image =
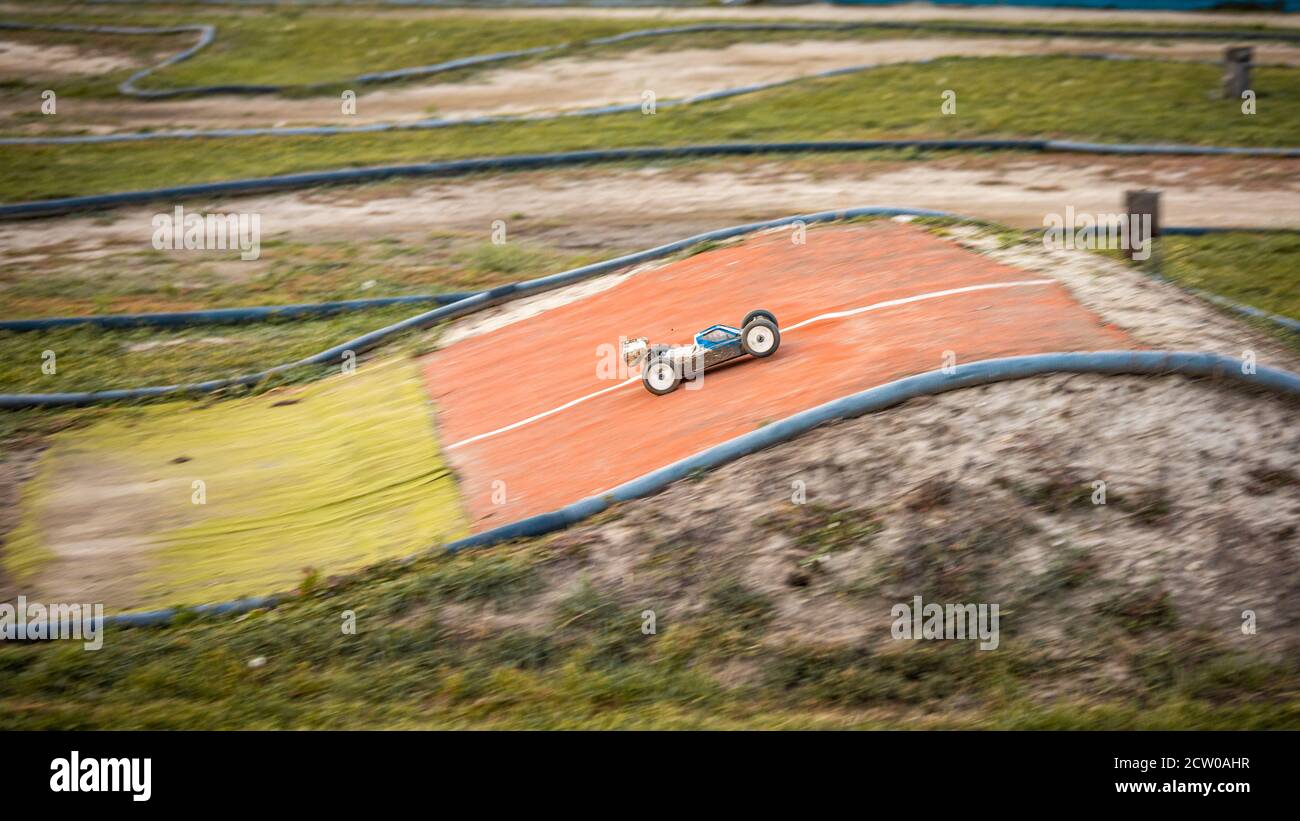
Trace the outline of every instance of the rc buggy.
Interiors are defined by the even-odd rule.
[[[780,343],[780,334],[776,317],[766,310],[755,310],[747,314],[739,328],[718,324],[706,328],[695,335],[693,344],[676,346],[649,345],[645,337],[628,340],[623,343],[623,357],[629,368],[642,367],[642,380],[646,389],[657,396],[674,391],[684,379],[695,377],[707,369],[747,354],[757,358],[765,358],[776,352]]]

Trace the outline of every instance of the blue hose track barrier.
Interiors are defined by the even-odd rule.
[[[850,30],[868,28],[901,30],[921,28],[938,31],[1033,36],[1114,37],[1118,39],[1152,38],[1153,32],[1121,30],[1114,32],[1041,27],[1018,29],[1012,27],[870,22],[852,23],[709,23],[639,30],[575,43],[568,43],[466,57],[435,64],[365,74],[335,82],[293,86],[226,84],[167,90],[141,90],[134,84],[153,72],[186,59],[213,41],[217,33],[211,24],[161,28],[27,24],[0,22],[0,29],[23,29],[131,34],[199,32],[200,42],[155,66],[138,71],[119,86],[119,93],[145,99],[154,99],[212,94],[269,94],[295,89],[331,89],[343,84],[363,84],[401,80],[562,51],[574,47],[607,45],[663,36],[724,31]],[[0,145],[82,145],[172,139],[321,136],[435,129],[460,126],[549,121],[569,117],[585,117],[640,111],[641,102],[584,108],[566,112],[516,115],[495,115],[467,118],[428,118],[407,122],[341,126],[267,127],[122,132],[113,134],[15,137],[0,137]],[[682,98],[661,100],[656,105],[665,108],[734,97],[816,79],[849,75],[886,67],[878,63],[840,68],[789,79],[746,85]],[[1202,31],[1173,31],[1159,36],[1175,39],[1277,40],[1300,43],[1300,32]],[[1075,57],[1108,60],[1155,59],[1108,53],[1078,53]],[[912,61],[916,64],[935,62],[935,58]]]
[[[940,211],[883,207],[864,207],[782,218],[709,231],[649,249],[540,278],[496,287],[438,307],[339,344],[313,355],[251,374],[184,385],[159,386],[101,391],[46,394],[0,394],[0,408],[45,407],[63,407],[181,395],[202,394],[233,387],[254,385],[268,378],[302,366],[342,364],[348,354],[360,354],[406,331],[428,327],[438,322],[462,316],[496,304],[549,290],[672,254],[702,242],[722,240],[762,230],[800,222],[807,224],[870,216],[893,216],[902,215],[940,217],[955,216]]]
[[[1232,379],[1292,396],[1300,396],[1300,376],[1260,365],[1252,376],[1241,375],[1238,360],[1212,354],[1165,352],[1045,353],[964,364],[951,373],[933,372],[899,380],[813,408],[660,469],[594,497],[445,545],[450,553],[559,530],[605,509],[610,505],[658,492],[674,481],[790,439],[825,422],[875,411],[918,397],[971,386],[1053,373],[1168,374]],[[188,385],[63,394],[0,395],[0,407],[54,407],[212,391],[239,385],[248,385],[301,365],[326,364],[375,346],[394,335],[506,301],[684,250],[692,245],[802,221],[809,223],[868,216],[901,215],[951,217],[958,215],[918,209],[860,208],[799,216],[722,229],[583,268],[473,294],[454,294],[208,311],[8,321],[4,330],[31,330],[92,322],[104,327],[161,326],[315,316],[377,305],[435,301],[439,307],[305,358],[245,376]],[[580,151],[318,172],[0,206],[0,218],[40,216],[174,197],[296,188],[413,175],[453,175],[508,168],[533,168],[590,162],[738,154],[915,148],[925,150],[1028,150],[1123,154],[1300,156],[1300,148],[1213,147],[1180,145],[1116,145],[1048,140],[879,140],[869,141],[723,145]],[[378,72],[315,86],[287,86],[231,84],[156,90],[139,89],[138,81],[192,56],[216,40],[214,25],[158,27],[43,25],[0,22],[0,30],[86,31],[127,35],[196,33],[196,44],[130,76],[118,89],[122,94],[150,100],[188,95],[277,93],[290,89],[387,82],[544,54],[577,46],[609,44],[656,36],[730,30],[920,29],[956,33],[1132,39],[1146,38],[1300,42],[1300,33],[1255,31],[1126,31],[909,23],[788,23],[704,24],[643,30],[587,41],[475,56],[432,65]],[[318,135],[495,122],[538,117],[509,117],[300,129],[245,129],[35,138],[0,138],[0,144],[67,144],[209,136]],[[234,614],[276,605],[292,594],[277,594],[202,605],[109,616],[103,622],[121,627],[167,624],[184,613],[202,615]],[[818,73],[810,77],[747,86],[658,103],[667,106],[735,96],[808,79],[863,71],[876,66],[858,66]],[[1279,320],[1300,331],[1300,323],[1207,294],[1202,295],[1242,313]],[[636,105],[602,107],[540,117],[587,116],[637,109]],[[1166,229],[1165,234],[1241,229]],[[1101,59],[1125,59],[1117,55],[1084,55]]]
[[[866,217],[912,216],[956,219],[980,224],[980,220],[943,211],[882,206],[866,206],[848,209],[818,212],[716,229],[642,251],[531,280],[504,285],[470,295],[365,334],[309,356],[249,374],[182,385],[156,386],[98,391],[43,394],[0,394],[0,409],[66,407],[209,393],[234,387],[255,385],[269,378],[304,366],[341,364],[349,357],[373,348],[406,331],[425,328],[439,322],[463,316],[503,302],[510,301],[674,254],[704,242],[719,241],[796,223],[810,224]],[[1216,303],[1245,315],[1271,319],[1300,332],[1300,323],[1209,294]],[[39,329],[40,323],[57,323],[46,327],[83,324],[82,317],[10,321],[28,325],[25,330]],[[257,311],[274,309],[222,309],[214,313],[253,311],[248,321],[253,321]],[[419,300],[425,297],[398,297],[394,300]],[[139,321],[147,315],[126,315]],[[323,303],[327,306],[346,305],[350,303]],[[282,306],[307,309],[320,306]]]
[[[107,329],[142,327],[175,328],[197,325],[239,325],[265,321],[313,319],[350,311],[407,304],[435,303],[443,306],[462,300],[479,292],[457,292],[433,295],[415,295],[275,306],[260,306],[175,312],[111,314],[12,320],[0,320],[0,331],[16,332],[41,331],[74,326],[89,325]]]
[[[1032,26],[1022,27],[996,25],[890,21],[702,23],[642,29],[588,40],[476,55],[430,64],[362,74],[354,77],[316,84],[218,84],[171,89],[140,89],[138,82],[163,69],[188,59],[215,41],[218,29],[209,23],[159,27],[30,23],[0,20],[0,29],[135,35],[198,33],[196,43],[152,66],[137,71],[118,86],[122,95],[151,99],[233,93],[258,94],[282,92],[295,89],[330,88],[343,84],[366,84],[424,76],[586,46],[600,46],[674,35],[721,32],[848,31],[868,29],[925,31],[1033,37],[1060,37],[1106,39],[1171,39],[1300,42],[1300,31],[1221,29],[1182,30],[1098,29]]]
[[[461,126],[476,126],[512,123],[537,123],[575,117],[591,117],[640,111],[642,103],[633,103],[596,106],[554,113],[489,115],[464,118],[428,118],[404,122],[375,123],[353,126],[323,126],[192,129],[118,133],[95,135],[0,137],[0,145],[85,145],[177,139],[211,139],[216,138],[330,136],[371,133],[440,129]],[[892,64],[867,64],[838,68],[787,79],[747,85],[698,94],[690,97],[659,100],[655,103],[658,108],[667,108],[735,97],[818,79],[839,77],[888,67]],[[1118,61],[1141,59],[1126,55],[1102,53],[1080,53],[1069,55],[1077,58]],[[933,63],[942,58],[911,60],[910,65]],[[1177,62],[1200,62],[1218,65],[1213,61],[1181,60]]]
[[[674,482],[797,437],[825,423],[883,410],[916,398],[971,387],[1059,373],[1119,375],[1180,375],[1236,383],[1300,400],[1300,374],[1258,365],[1254,374],[1243,374],[1240,360],[1211,353],[1152,351],[1112,351],[1084,353],[1047,353],[993,359],[959,365],[951,372],[939,370],[900,379],[811,408],[646,474],[596,496],[588,497],[548,513],[532,516],[431,549],[452,553],[545,534],[569,527],[616,504],[658,493]],[[180,609],[174,608],[106,616],[103,623],[121,627],[165,625],[183,613],[202,615],[234,614],[272,606],[292,598],[294,594],[284,593]]]
[[[0,205],[0,220],[64,215],[78,211],[206,196],[306,189],[326,185],[367,182],[412,176],[453,177],[488,171],[543,169],[603,162],[646,161],[698,157],[796,153],[815,153],[910,149],[929,151],[988,151],[1007,150],[1129,155],[1174,155],[1187,156],[1220,155],[1256,157],[1300,157],[1300,147],[1254,147],[1171,144],[1115,144],[1039,139],[881,139],[760,143],[731,143],[654,147],[597,149],[489,157],[308,172],[93,195],[78,196]]]
[[[1295,319],[1256,308],[1201,289],[1187,287],[1157,272],[1148,272],[1149,275],[1163,282],[1180,288],[1232,312],[1244,316],[1266,321],[1294,333],[1300,333],[1300,322]],[[1225,227],[1167,227],[1161,229],[1163,234],[1171,235],[1200,236],[1250,230]],[[1271,232],[1292,232],[1297,229],[1262,229]]]
[[[312,320],[345,312],[406,304],[434,303],[445,306],[482,292],[454,292],[430,295],[415,295],[276,306],[262,306],[151,313],[95,314],[79,316],[0,320],[0,332],[32,332],[79,326],[92,326],[104,329],[142,328],[177,328],[201,325],[243,325],[266,321]],[[1159,277],[1163,281],[1192,292],[1208,300],[1244,315],[1267,320],[1300,334],[1300,321],[1232,301],[1207,291],[1191,289],[1165,277]],[[1165,226],[1161,233],[1168,235],[1202,236],[1230,232],[1270,233],[1295,233],[1300,229],[1262,227],[1195,227]],[[948,216],[976,221],[973,217]]]

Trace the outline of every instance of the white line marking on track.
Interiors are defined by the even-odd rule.
[[[638,375],[620,383],[581,397],[554,408],[503,427],[474,436],[447,446],[446,450],[450,450],[521,427],[567,409],[581,403],[626,386],[641,381],[642,377]]]
[[[968,286],[927,293],[880,302],[852,309],[817,315],[780,330],[783,335],[818,322],[850,317],[867,312],[937,298],[976,291],[1051,284],[1060,284],[1054,279],[1037,279]],[[561,412],[589,400],[641,381],[639,374],[617,384],[583,396],[542,412],[497,429],[482,433],[446,446],[446,450],[451,450],[516,429]]]
[[[822,321],[849,317],[866,312],[941,297],[982,290],[997,289],[1033,285],[1054,284],[1058,281],[1052,279],[1040,279],[1021,281],[985,284],[933,292],[876,303],[858,308],[818,315],[780,330],[782,334]]]

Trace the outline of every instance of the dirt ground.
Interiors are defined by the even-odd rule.
[[[1300,372],[1300,359],[1278,342],[1227,315],[1204,300],[1172,285],[1149,278],[1127,265],[1084,251],[1046,249],[1039,243],[1000,248],[998,240],[973,228],[957,227],[946,231],[961,243],[1006,264],[1061,280],[1081,303],[1150,348],[1169,350],[1210,351],[1239,358],[1247,350],[1255,352],[1259,363]]]
[[[928,161],[861,160],[847,155],[805,158],[754,158],[640,166],[596,166],[563,170],[480,175],[436,182],[413,180],[186,203],[195,212],[260,212],[264,239],[369,241],[378,236],[414,236],[436,231],[481,232],[486,239],[493,220],[506,220],[512,237],[572,248],[642,248],[740,222],[861,205],[880,205],[940,209],[1029,229],[1042,228],[1044,215],[1073,206],[1077,212],[1110,213],[1120,211],[1125,188],[1155,188],[1163,191],[1164,224],[1193,226],[1300,227],[1300,159],[1093,157],[1078,155],[999,154],[982,156],[951,156]],[[37,265],[50,256],[87,259],[151,248],[151,218],[162,205],[83,216],[0,223],[0,254],[10,266]]]
[[[43,74],[79,75],[98,74],[136,66],[135,61],[125,56],[104,54],[70,45],[39,45],[12,40],[0,40],[0,76],[22,76],[30,72],[33,66],[39,66]]]
[[[559,537],[588,547],[580,572],[594,582],[636,590],[665,581],[636,569],[678,543],[699,548],[699,562],[727,566],[778,602],[778,632],[850,641],[876,626],[838,592],[864,564],[906,560],[915,534],[931,534],[939,543],[974,523],[992,529],[1025,519],[1033,531],[1002,530],[999,578],[1042,572],[1067,548],[1085,549],[1109,579],[1160,583],[1184,612],[1232,635],[1246,606],[1280,629],[1262,634],[1265,645],[1298,647],[1300,436],[1294,403],[1219,385],[1185,380],[1061,376],[959,392],[836,425],[675,486],[648,504],[630,505],[614,523],[580,525]],[[1051,211],[1118,211],[1125,187],[1163,189],[1166,224],[1300,227],[1300,161],[999,155],[904,162],[841,159],[736,161],[485,175],[446,182],[409,181],[192,203],[195,210],[260,212],[266,235],[302,241],[489,229],[494,219],[508,219],[513,235],[575,248],[647,246],[741,221],[868,204],[937,208],[1035,229]],[[635,100],[649,87],[665,99],[840,67],[958,55],[1122,51],[1182,59],[1217,58],[1219,45],[935,38],[856,43],[818,41],[737,45],[714,51],[634,51],[616,59],[562,59],[481,74],[470,83],[411,86],[363,94],[353,122],[554,110]],[[957,230],[956,239],[996,260],[1056,278],[1088,309],[1151,347],[1257,352],[1262,363],[1298,370],[1296,360],[1273,342],[1194,298],[1090,254],[1000,247],[994,238]],[[507,10],[500,15],[641,17],[665,22],[709,18],[1109,21],[1300,25],[1296,17],[1025,9],[809,7],[788,8]],[[207,99],[159,103],[60,100],[60,129],[291,124],[339,121],[335,100]],[[0,255],[19,266],[53,253],[97,257],[148,248],[158,205],[83,217],[0,224]],[[803,549],[762,522],[788,506],[794,480],[805,481],[814,504],[876,511],[885,519],[880,557],[851,552],[819,559],[810,580]],[[1088,511],[1027,508],[1015,489],[1055,482],[1084,483],[1103,478],[1119,498],[1158,494],[1171,510],[1153,519],[1122,507]],[[0,506],[6,507],[34,466],[36,447],[9,453],[0,471]],[[121,67],[95,61],[123,59],[46,48],[39,59],[72,75]],[[449,330],[445,342],[506,325],[528,311],[474,316]],[[688,608],[699,595],[682,562],[674,601]],[[0,72],[14,71],[33,56],[0,42]],[[1260,45],[1259,61],[1297,64],[1295,48]],[[936,483],[949,487],[942,503],[919,510],[912,502]],[[572,292],[524,306],[534,312],[568,302]],[[406,8],[391,12],[425,17],[458,12]],[[586,284],[588,295],[623,280],[619,277]],[[1034,629],[1062,630],[1060,617]]]
[[[958,391],[820,428],[794,442],[767,449],[554,536],[554,548],[573,557],[550,568],[543,591],[505,615],[480,605],[443,613],[460,630],[510,625],[517,613],[545,623],[548,602],[561,600],[585,584],[654,609],[662,624],[706,608],[709,587],[728,577],[772,599],[776,614],[764,644],[811,640],[820,646],[888,642],[890,605],[917,595],[933,600],[1001,602],[1004,630],[1061,653],[1076,652],[1097,635],[1098,611],[1108,599],[1141,595],[1158,602],[1167,594],[1170,614],[1181,628],[1196,629],[1238,650],[1284,657],[1300,648],[1300,440],[1295,403],[1210,382],[1184,379],[1061,375]],[[1254,610],[1261,628],[1255,636],[1241,631],[1244,610]],[[1093,504],[1090,496],[1095,482],[1105,482],[1106,505]],[[865,525],[870,536],[835,533]],[[1103,675],[1124,678],[1123,669],[1106,669]]]
[[[981,596],[1004,602],[1018,633],[1065,652],[1084,643],[1108,600],[1169,595],[1169,612],[1181,628],[1200,629],[1240,651],[1285,657],[1300,645],[1300,429],[1297,402],[1204,379],[1059,375],[982,387],[918,400],[877,414],[825,426],[795,441],[755,454],[557,535],[554,544],[577,558],[551,571],[546,589],[517,610],[534,618],[586,582],[630,601],[653,602],[660,617],[677,618],[701,608],[707,585],[729,576],[775,600],[777,613],[769,640],[774,646],[815,635],[822,645],[854,644],[887,635],[888,604],[941,585],[978,587]],[[962,244],[1010,265],[1058,278],[1082,304],[1147,347],[1237,353],[1251,349],[1269,366],[1300,370],[1300,360],[1270,339],[1168,284],[1153,282],[1132,269],[1085,252],[1051,252],[1036,246],[1001,247],[995,236],[957,228],[949,233]],[[479,606],[446,613],[466,631],[518,618]],[[881,529],[875,538],[836,549],[833,528],[865,519]],[[1252,636],[1240,630],[1246,609],[1271,626]],[[1085,499],[1099,480],[1106,485],[1106,506]],[[452,326],[446,338],[471,328],[464,322]],[[804,501],[794,504],[796,482]]]
[[[823,41],[744,43],[717,49],[639,49],[609,56],[549,59],[525,66],[489,70],[467,81],[359,89],[356,115],[344,115],[336,98],[286,99],[274,96],[213,96],[182,100],[143,101],[128,99],[101,100],[70,98],[61,101],[57,121],[43,119],[24,125],[23,132],[86,130],[93,133],[140,129],[296,126],[315,124],[358,125],[380,122],[407,122],[428,118],[462,119],[489,115],[555,112],[616,104],[640,103],[643,91],[652,90],[661,101],[754,84],[790,80],[833,69],[923,61],[955,56],[969,57],[1109,53],[1177,60],[1220,60],[1224,43],[1183,42],[1141,43],[1119,40],[988,38],[905,38],[879,41]],[[1256,63],[1300,65],[1300,48],[1279,44],[1257,44]],[[34,47],[0,41],[0,75],[25,70],[19,61],[6,68],[5,45],[31,51]],[[11,115],[27,102],[0,103],[0,116]]]
[[[21,442],[5,442],[0,449],[0,548],[4,545],[9,534],[17,526],[19,518],[19,504],[22,486],[36,475],[38,462],[44,446],[36,441]],[[13,583],[4,567],[0,563],[0,599],[7,599],[14,593]]]

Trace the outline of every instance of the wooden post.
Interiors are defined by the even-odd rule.
[[[1251,69],[1253,54],[1253,48],[1248,46],[1233,46],[1225,49],[1224,56],[1223,97],[1240,100],[1243,92],[1251,88]]]
[[[1124,255],[1130,259],[1134,259],[1134,254],[1141,248],[1147,248],[1152,256],[1144,259],[1154,259],[1155,245],[1154,239],[1160,235],[1160,191],[1130,190],[1125,192]],[[1136,228],[1138,236],[1133,236],[1132,232]],[[1149,215],[1149,230],[1147,219]]]

